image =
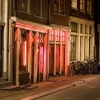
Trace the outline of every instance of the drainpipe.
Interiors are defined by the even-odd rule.
[[[11,4],[11,0],[9,0],[8,4],[8,8],[7,21],[8,25],[7,23],[7,32],[8,30],[7,34],[8,32],[7,37],[7,59],[8,57],[7,62],[8,70],[7,68],[8,72],[7,77],[8,75],[7,79],[8,77],[8,81],[11,81],[11,64],[10,53],[10,49],[11,43],[9,42],[10,40],[10,35],[9,37],[10,33],[10,30],[9,32],[10,29],[9,30],[10,27],[10,21],[9,23],[10,19],[10,17],[11,11],[10,13],[11,6],[10,8]]]
[[[7,62],[8,64],[7,59],[8,47],[7,49],[8,45],[7,42],[8,44],[8,33],[7,35],[8,32],[8,0],[7,1],[7,2],[4,3],[6,7],[5,9],[4,16],[5,25],[4,28],[4,38],[3,36],[4,40],[3,43],[4,41],[4,46],[3,59],[3,76],[6,81],[8,77],[8,71],[7,73],[8,69],[7,65],[8,67]],[[3,0],[3,2],[4,2],[4,1]]]
[[[13,43],[12,39],[13,41],[12,37],[13,39],[12,34],[11,25],[13,21],[11,19],[12,14],[11,9],[11,5],[13,5],[12,9],[13,7],[13,16],[16,16],[15,4],[15,0],[13,0],[13,3],[12,0],[9,0],[8,5],[8,10],[7,23],[8,23],[7,28],[8,31],[7,34],[8,32],[7,36],[8,40],[7,38],[7,47],[8,45],[7,50],[7,55],[8,61],[7,59],[8,63],[7,61],[8,65],[8,70],[7,68],[8,72],[8,75],[7,73],[8,79],[9,81],[13,80],[13,63],[12,60],[13,62],[12,56],[13,56],[12,52],[13,54],[12,47]]]

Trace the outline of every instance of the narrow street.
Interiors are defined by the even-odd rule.
[[[99,90],[100,84],[99,86],[100,80],[100,75],[87,75],[83,76],[74,76],[70,77],[72,76],[67,77],[65,76],[55,77],[51,78],[46,82],[37,83],[38,88],[31,90],[22,90],[18,91],[10,90],[0,90],[0,100],[30,100],[38,98],[37,100],[97,100],[95,99],[91,99],[92,98],[91,95],[93,92],[91,94],[91,90],[95,92],[92,96],[95,98],[95,97],[98,98],[99,96],[100,88]],[[90,98],[88,99],[80,99],[80,98],[85,95],[86,95],[87,98]],[[46,97],[43,96],[46,95],[48,94],[48,96]],[[59,88],[59,90],[61,91],[57,92]],[[99,92],[97,94],[95,91]],[[44,98],[39,98],[39,97],[43,97]],[[34,83],[33,86],[35,85]],[[49,95],[50,94],[52,95]],[[74,98],[76,99],[73,99]]]
[[[98,78],[97,80],[93,80],[82,84],[78,85],[77,86],[66,89],[63,90],[52,94],[46,96],[35,100],[100,100],[100,79]]]

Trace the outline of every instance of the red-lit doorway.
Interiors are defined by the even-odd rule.
[[[33,76],[34,78],[34,43],[33,40],[31,46],[32,51],[32,55],[31,56],[32,60],[32,64],[31,71],[32,69],[31,78],[31,82],[34,83]]]
[[[63,43],[62,48],[62,63],[61,74],[64,74],[65,66],[65,45]]]
[[[49,46],[49,75],[52,76],[53,76],[54,66],[54,46],[55,45],[51,44]]]
[[[60,65],[60,45],[58,43],[56,46],[56,75],[59,75]]]
[[[3,68],[1,67],[3,67],[2,64],[3,54],[2,49],[3,51],[3,28],[4,27],[0,26],[0,77],[2,77],[2,72]]]
[[[38,62],[37,75],[37,82],[39,82],[43,81],[43,73],[44,59],[44,43],[43,45],[44,41],[44,34],[40,33],[38,36]]]

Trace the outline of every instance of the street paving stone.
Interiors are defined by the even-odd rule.
[[[89,81],[94,80],[92,79],[96,79],[100,77],[100,75],[95,74],[93,75],[78,76],[74,75],[76,76],[62,76],[50,78],[49,79],[48,81],[35,84],[36,85],[39,87],[33,90],[29,90],[13,91],[0,91],[0,100],[32,100],[32,98],[37,98],[41,96],[51,94],[51,93],[59,91],[65,88],[68,88],[73,86],[76,85]]]

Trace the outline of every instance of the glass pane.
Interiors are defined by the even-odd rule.
[[[21,10],[25,12],[27,12],[27,0],[21,0]]]
[[[19,63],[20,67],[19,70],[22,71],[27,71],[27,38],[26,33],[27,35],[26,31],[22,30],[21,31],[21,42],[20,46],[19,59]]]
[[[35,15],[40,16],[41,16],[41,9],[40,11],[41,7],[41,3],[40,0],[35,0],[35,10],[34,8]]]

